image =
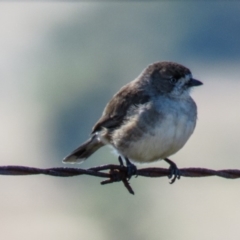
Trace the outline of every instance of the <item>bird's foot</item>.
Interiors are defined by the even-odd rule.
[[[169,177],[170,180],[171,178],[170,184],[172,184],[177,180],[175,179],[180,179],[181,173],[180,175],[180,171],[177,166],[174,162],[167,158],[163,159],[170,165],[169,169],[170,173],[168,177]]]
[[[131,163],[129,159],[125,157],[126,164],[127,166],[126,165],[127,169],[127,175],[129,181],[133,175],[136,175],[137,171],[137,167],[133,164]],[[123,166],[123,162],[121,157],[120,155],[118,159],[120,164],[122,166]]]

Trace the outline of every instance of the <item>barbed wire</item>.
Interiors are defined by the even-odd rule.
[[[45,169],[37,168],[22,166],[0,166],[0,175],[34,175],[41,174],[53,176],[58,177],[70,177],[82,175],[88,175],[107,179],[101,182],[102,186],[103,185],[112,183],[122,181],[124,185],[131,194],[135,194],[129,183],[128,175],[127,171],[127,167],[113,164],[109,164],[90,168],[89,169],[73,168],[63,167],[65,168],[49,168]],[[225,178],[229,179],[233,179],[240,178],[240,170],[235,169],[221,170],[215,170],[203,168],[183,168],[179,170],[179,176],[186,177],[201,177],[216,176]],[[137,169],[136,176],[149,177],[160,177],[169,176],[170,172],[169,169],[159,168],[143,168],[141,169]],[[103,172],[107,170],[109,172]]]

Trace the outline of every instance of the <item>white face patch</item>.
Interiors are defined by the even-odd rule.
[[[185,85],[189,82],[192,77],[192,74],[190,74],[186,75],[187,76],[180,78],[182,79],[179,79],[171,93],[171,95],[176,96],[181,98],[185,98],[189,96],[190,89],[185,87]]]

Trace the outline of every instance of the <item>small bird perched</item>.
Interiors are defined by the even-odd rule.
[[[125,159],[128,169],[129,177],[137,172],[134,163],[148,163],[163,159],[169,163],[171,172],[175,175],[175,181],[177,174],[177,168],[175,163],[168,159],[169,156],[174,154],[183,147],[193,132],[196,124],[197,114],[197,107],[194,101],[189,95],[191,87],[203,85],[200,81],[192,78],[192,75],[189,69],[179,64],[172,62],[158,62],[150,65],[134,80],[121,88],[113,97],[106,106],[101,117],[94,126],[92,130],[90,139],[81,145],[63,160],[64,163],[80,163],[86,159],[101,147],[105,145],[111,145],[117,152],[120,156],[120,159]]]

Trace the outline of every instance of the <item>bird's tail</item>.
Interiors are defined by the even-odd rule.
[[[93,135],[92,138],[91,138],[81,145],[71,153],[63,159],[63,163],[81,163],[101,147],[104,145],[102,142],[100,142],[96,135]]]

